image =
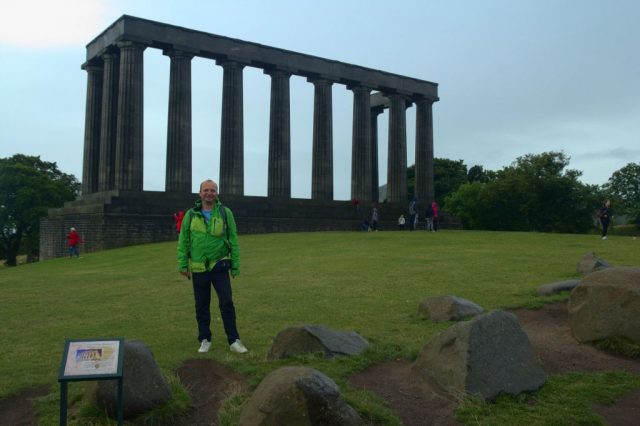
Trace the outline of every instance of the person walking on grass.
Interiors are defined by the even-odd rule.
[[[611,217],[611,213],[610,206],[611,205],[610,200],[605,200],[603,206],[600,210],[599,214],[602,227],[602,240],[606,240]]]
[[[80,257],[78,250],[78,244],[84,243],[84,241],[77,232],[75,228],[71,227],[69,232],[66,237],[68,245],[69,257],[72,258],[74,254],[78,258]]]
[[[230,274],[234,279],[240,275],[239,264],[240,259],[236,224],[231,210],[223,206],[218,198],[218,185],[212,180],[204,180],[200,186],[199,197],[194,208],[189,209],[183,218],[177,248],[179,273],[192,280],[200,346],[197,352],[208,352],[212,341],[210,305],[212,284],[216,292],[223,324],[230,350],[239,353],[247,353],[247,349],[241,341],[236,324],[236,314],[232,296]]]

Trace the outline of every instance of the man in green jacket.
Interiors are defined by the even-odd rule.
[[[248,350],[240,340],[236,325],[236,317],[229,274],[234,278],[239,275],[239,251],[236,224],[231,210],[222,206],[218,198],[218,186],[213,180],[204,180],[200,186],[200,200],[196,201],[196,206],[188,211],[183,219],[178,244],[178,267],[180,274],[192,280],[195,301],[196,317],[198,328],[199,352],[208,352],[211,345],[210,313],[211,285],[213,285],[219,301],[219,306],[224,328],[231,351],[244,354]]]

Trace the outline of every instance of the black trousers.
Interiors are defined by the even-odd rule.
[[[608,229],[610,221],[610,220],[607,216],[607,218],[602,217],[604,218],[600,218],[601,223],[602,227],[602,237],[607,236]]]
[[[236,325],[236,317],[232,294],[231,284],[228,269],[224,268],[214,268],[212,271],[192,274],[193,288],[195,301],[196,319],[198,326],[198,341],[205,339],[211,341],[212,333],[210,328],[211,318],[210,310],[211,294],[211,290],[212,284],[217,294],[219,307],[228,343],[232,344],[239,336]]]

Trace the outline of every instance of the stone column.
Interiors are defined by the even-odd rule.
[[[192,193],[192,113],[191,90],[191,62],[193,55],[179,50],[168,50],[163,53],[170,58],[170,72],[168,116],[167,145],[165,186],[165,192],[177,192]]]
[[[143,191],[143,57],[144,45],[128,41],[117,42],[120,49],[120,63],[116,141],[116,153],[115,184],[117,190]]]
[[[101,116],[100,151],[99,179],[98,186],[98,191],[107,191],[115,188],[115,170],[117,115],[118,101],[119,71],[119,54],[116,50],[102,55],[104,65]]]
[[[98,191],[98,182],[100,158],[100,138],[103,74],[103,66],[89,63],[82,65],[82,67],[87,73],[87,87],[86,100],[83,163],[82,188],[82,194],[90,194]]]
[[[371,159],[371,127],[370,88],[359,86],[347,87],[354,92],[353,112],[352,151],[352,170],[351,197],[366,202],[372,202]]]
[[[378,155],[378,115],[384,112],[384,106],[371,107],[371,163],[372,199],[374,202],[378,202],[380,197],[379,192],[379,178]]]
[[[289,85],[290,73],[276,69],[264,71],[272,77],[271,78],[270,120],[269,137],[268,195],[268,197],[283,197],[290,198],[291,194],[290,136],[290,92]]]
[[[406,177],[407,169],[406,128],[406,99],[402,95],[392,94],[387,96],[390,100],[389,123],[388,158],[387,183],[387,200],[390,202],[407,202],[407,197]]]
[[[233,61],[218,61],[217,64],[223,66],[223,80],[222,103],[220,160],[220,180],[219,184],[220,192],[224,194],[244,195],[244,157],[243,106],[243,71],[244,65]]]
[[[433,124],[432,109],[433,101],[426,99],[418,99],[416,102],[416,131],[415,154],[415,193],[418,198],[427,202],[433,201],[435,197],[434,184],[434,162],[433,139]]]
[[[332,112],[332,82],[324,79],[311,79],[307,79],[314,84],[314,107],[313,130],[312,191],[312,199],[331,201],[333,200],[333,135]]]

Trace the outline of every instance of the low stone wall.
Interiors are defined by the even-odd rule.
[[[50,209],[47,217],[41,220],[40,249],[40,259],[44,260],[63,256],[67,254],[65,237],[71,226],[75,227],[86,242],[80,247],[81,252],[92,252],[132,245],[177,240],[173,216],[177,212],[192,207],[198,195],[147,191],[141,192],[110,191],[84,196],[57,209]],[[237,223],[239,234],[314,231],[358,231],[365,218],[370,219],[372,204],[360,205],[358,213],[354,210],[351,201],[321,201],[306,199],[278,199],[254,196],[221,197],[222,202],[232,210]],[[405,204],[377,204],[381,221],[379,226],[380,230],[396,230],[399,214],[407,214]],[[460,228],[459,224],[444,216],[441,221],[442,228]]]

